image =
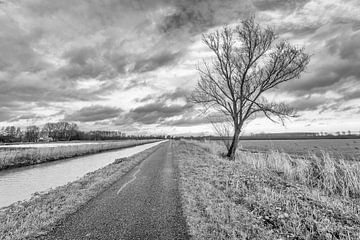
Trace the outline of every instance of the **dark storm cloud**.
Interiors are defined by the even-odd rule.
[[[211,123],[209,121],[209,119],[197,116],[190,117],[184,116],[183,115],[180,119],[174,120],[169,120],[162,123],[164,125],[170,126],[174,126],[185,127],[198,125]]]
[[[155,49],[153,52],[137,54],[121,52],[121,48],[114,52],[112,49],[102,48],[95,49],[95,47],[83,47],[71,49],[63,55],[64,59],[67,60],[67,64],[61,68],[60,68],[58,72],[61,77],[72,80],[81,79],[91,79],[108,80],[120,75],[136,73],[143,73],[152,71],[165,66],[169,66],[176,63],[183,53],[180,50],[172,51],[168,49],[160,50],[158,53]]]
[[[191,108],[193,106],[187,105],[180,105],[176,104],[170,105],[166,105],[163,103],[151,103],[136,108],[130,111],[127,116],[129,118],[136,122],[146,124],[154,124],[159,123],[165,119],[171,117],[180,115]]]
[[[33,116],[35,120],[40,118],[38,117],[41,117],[36,114],[30,113],[31,109],[35,106],[34,105],[30,103],[14,102],[10,102],[12,103],[7,103],[3,104],[0,107],[0,122],[5,122],[3,121],[12,122],[20,120],[30,120]],[[0,102],[1,100],[1,94],[0,96]]]
[[[348,59],[344,61],[337,61],[337,60],[326,62],[326,60],[322,63],[317,66],[313,66],[305,73],[301,79],[294,80],[284,85],[283,89],[288,91],[302,94],[311,92],[314,93],[323,93],[336,84],[348,78],[353,77],[360,80],[360,68],[359,70],[360,59],[354,59],[352,60]],[[354,51],[358,51],[355,48]]]
[[[66,114],[64,120],[69,121],[90,122],[105,120],[114,118],[118,116],[122,110],[118,108],[111,107],[105,106],[95,105],[93,106],[85,107],[75,112],[70,114]]]
[[[134,72],[141,73],[155,70],[158,68],[169,65],[176,62],[176,60],[183,54],[180,52],[171,52],[164,50],[166,51],[159,52],[151,56],[138,56],[137,58],[134,62],[134,67],[130,70]]]
[[[354,91],[348,91],[344,93],[344,98],[345,100],[360,99],[360,89],[358,89]]]
[[[335,24],[331,23],[322,27],[316,34],[310,35],[312,43],[322,46],[321,51],[313,55],[312,62],[302,78],[291,81],[283,85],[280,91],[287,91],[297,95],[298,99],[293,104],[301,109],[310,110],[321,109],[321,111],[329,111],[342,110],[341,105],[346,103],[346,101],[360,98],[359,94],[354,89],[360,88],[357,83],[360,79],[360,33],[352,25],[347,22],[343,25],[336,22]],[[323,94],[329,91],[334,92],[342,96],[332,104],[324,106],[325,99],[304,99],[304,96],[310,94]],[[331,99],[326,99],[327,104],[331,102]]]
[[[160,94],[152,94],[142,98],[136,99],[137,102],[142,103],[148,102],[136,108],[135,108],[124,114],[117,119],[115,123],[117,125],[122,125],[132,123],[134,122],[142,124],[160,124],[169,126],[178,124],[181,125],[186,125],[185,121],[189,122],[192,115],[193,109],[193,105],[187,102],[187,95],[189,94],[189,90],[184,89],[180,88],[177,88],[173,91],[171,91]],[[178,122],[178,123],[170,119],[177,116],[184,121],[182,123]],[[176,103],[180,100],[184,102],[183,104]],[[196,120],[193,120],[194,125]]]
[[[318,109],[320,106],[328,102],[329,100],[323,97],[313,97],[309,96],[307,97],[301,97],[294,101],[289,103],[289,106],[294,108],[295,110],[299,111],[303,111],[307,110],[309,111]]]
[[[142,105],[131,110],[127,113],[123,114],[116,120],[116,124],[119,125],[129,124],[134,122],[142,124],[159,124],[165,121],[169,118],[176,116],[180,116],[192,110],[193,106],[187,103],[185,104],[176,104],[174,103],[170,104],[166,104],[166,102],[162,101],[161,102],[159,98],[155,98],[156,102],[152,102],[147,104]]]
[[[360,59],[360,32],[356,30],[357,31],[351,31],[349,30],[350,33],[346,34],[342,34],[327,41],[326,46],[326,47],[331,54],[334,55],[338,56],[342,59],[347,60],[354,60],[359,61]]]
[[[321,66],[317,66],[311,71],[309,71],[300,79],[293,80],[285,84],[283,88],[288,91],[302,94],[310,92],[313,93],[322,93],[328,90],[332,86],[343,79],[351,76],[358,77],[360,76],[360,71],[358,70],[357,63],[340,63],[336,62],[332,63],[330,62]]]
[[[354,113],[360,108],[357,106],[344,106],[340,105],[345,103],[345,101],[341,100],[337,101],[339,102],[333,102],[329,104],[319,107],[319,113],[330,112],[337,113],[337,114],[341,113],[345,114],[350,112]]]
[[[81,79],[92,79],[101,78],[100,76],[103,74],[108,74],[112,71],[108,66],[103,60],[98,51],[93,47],[85,46],[87,47],[75,47],[67,51],[62,55],[63,59],[67,61],[67,64],[59,69],[58,72],[59,76],[63,78],[72,80]]]
[[[140,78],[133,78],[135,79],[131,79],[125,87],[124,85],[124,90],[137,89],[135,88],[141,87],[145,87],[150,85],[148,79]]]
[[[304,6],[306,3],[310,1],[311,0],[252,0],[253,5],[260,11],[279,10],[287,10],[293,11]]]
[[[31,120],[44,119],[45,117],[46,116],[42,116],[34,113],[26,113],[28,114],[23,114],[17,117],[11,119],[11,120],[9,121],[14,122],[22,120]]]
[[[0,50],[1,54],[0,63],[0,71],[6,72],[9,71],[14,72],[12,71],[19,72],[23,71],[32,72],[36,72],[43,69],[47,66],[46,61],[43,60],[40,54],[33,49],[32,44],[38,40],[42,33],[38,30],[34,30],[33,32],[27,32],[21,29],[18,23],[6,15],[0,15],[0,20],[1,24],[0,31]]]
[[[212,27],[224,24],[228,24],[229,22],[243,18],[249,12],[244,9],[251,6],[246,4],[246,1],[228,0],[216,0],[212,1],[202,0],[179,0],[174,2],[174,10],[171,14],[167,15],[159,25],[160,30],[165,33],[171,33],[181,29],[192,34],[196,34]]]
[[[0,80],[0,107],[12,103],[23,102],[27,103],[31,102],[40,104],[54,102],[67,102],[76,100],[85,101],[93,101],[102,99],[103,94],[106,93],[112,92],[117,83],[105,82],[95,89],[83,89],[79,90],[76,88],[76,84],[63,82],[58,79],[46,79],[41,77],[29,76],[25,74],[17,76],[12,79]]]
[[[164,102],[170,100],[174,100],[181,99],[186,100],[190,93],[190,91],[186,89],[181,88],[177,88],[173,91],[165,92],[165,93],[158,95],[152,94],[147,96],[143,98],[137,99],[138,102],[144,102],[151,101],[160,102]]]

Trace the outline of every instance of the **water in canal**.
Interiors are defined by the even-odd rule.
[[[111,163],[116,159],[130,156],[137,153],[159,144],[159,142],[156,142],[128,148],[84,156],[51,162],[30,166],[0,171],[0,208],[11,204],[17,201],[29,199],[33,193],[48,190],[55,187],[60,186],[77,179],[83,176],[87,173],[94,171],[106,165]]]

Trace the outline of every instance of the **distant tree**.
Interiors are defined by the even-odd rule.
[[[69,141],[73,137],[77,135],[78,133],[78,128],[77,124],[73,123],[65,122],[61,121],[63,122],[50,123],[46,123],[43,127],[41,131],[43,136],[52,138],[52,139],[56,141],[65,140]]]
[[[21,141],[23,136],[23,134],[20,127],[17,127],[16,129],[16,133],[15,134],[18,141]]]
[[[46,138],[52,138],[54,141],[56,137],[56,127],[55,123],[46,123],[43,127],[41,131],[41,135]]]
[[[299,48],[290,44],[285,41],[280,41],[276,42],[277,37],[273,29],[268,27],[264,29],[258,24],[256,24],[253,17],[243,21],[243,23],[233,28],[227,27],[213,33],[203,35],[203,41],[209,48],[214,53],[215,57],[212,62],[208,63],[204,60],[203,66],[197,68],[200,74],[200,78],[191,98],[194,103],[200,104],[204,107],[205,111],[217,111],[231,118],[233,127],[232,141],[227,154],[228,158],[233,158],[237,148],[239,137],[245,122],[260,113],[276,123],[276,119],[284,123],[285,118],[295,116],[295,111],[283,103],[275,102],[271,102],[264,98],[264,93],[276,87],[280,84],[299,77],[308,64],[310,59],[309,55],[305,53],[303,48]]]
[[[30,126],[28,126],[25,131],[25,137],[26,141],[31,142],[37,142],[39,139],[40,131],[39,127],[38,127],[34,125]]]
[[[12,139],[15,138],[16,134],[16,127],[14,126],[7,126],[5,130],[6,133],[8,137]]]
[[[64,139],[68,141],[69,141],[74,137],[76,136],[79,129],[77,125],[78,124],[72,123],[62,122],[62,130],[64,133]]]
[[[3,126],[0,130],[0,142],[4,142],[5,140],[5,129]]]

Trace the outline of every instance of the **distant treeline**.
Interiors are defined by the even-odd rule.
[[[139,135],[140,136],[128,135],[119,131],[80,131],[78,126],[74,123],[64,122],[57,122],[53,123],[47,123],[41,128],[35,125],[27,126],[24,130],[18,127],[12,126],[8,126],[0,128],[0,142],[6,143],[17,142],[41,142],[62,141],[85,140],[91,141],[94,140],[113,140],[136,139],[152,139],[156,138],[161,139],[166,138],[166,136],[162,136],[156,135],[145,136]]]
[[[283,133],[265,133],[240,136],[240,140],[280,140],[303,139],[355,139],[360,138],[360,132],[343,131],[339,131],[334,133],[321,132],[315,133],[317,132],[305,132]],[[207,136],[196,136],[178,137],[176,138],[181,138],[197,140],[223,140],[225,137],[209,135]]]

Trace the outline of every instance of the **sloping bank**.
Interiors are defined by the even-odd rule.
[[[98,153],[106,151],[122,149],[159,141],[160,140],[151,139],[147,140],[130,140],[110,142],[105,142],[90,144],[69,145],[54,147],[29,148],[7,149],[0,149],[0,170],[44,163],[51,161],[55,161],[75,157]]]
[[[215,154],[219,148],[212,143],[206,144],[193,144],[186,142],[178,142],[174,154],[179,166],[180,176],[180,192],[182,196],[184,210],[192,239],[299,239],[321,239],[325,240],[344,239],[360,239],[360,166],[333,159],[326,157],[319,159],[315,157],[307,162],[302,159],[293,159],[289,155],[275,152],[271,154],[257,154],[238,152],[235,161],[230,161]]]
[[[70,214],[73,213],[83,205],[109,187],[161,146],[163,143],[127,158],[116,159],[113,163],[108,165],[96,171],[89,173],[80,179],[62,186],[53,189],[46,193],[34,195],[30,200],[13,204],[1,210],[0,211],[0,240],[33,239],[39,236],[44,235],[57,225],[55,224]]]

